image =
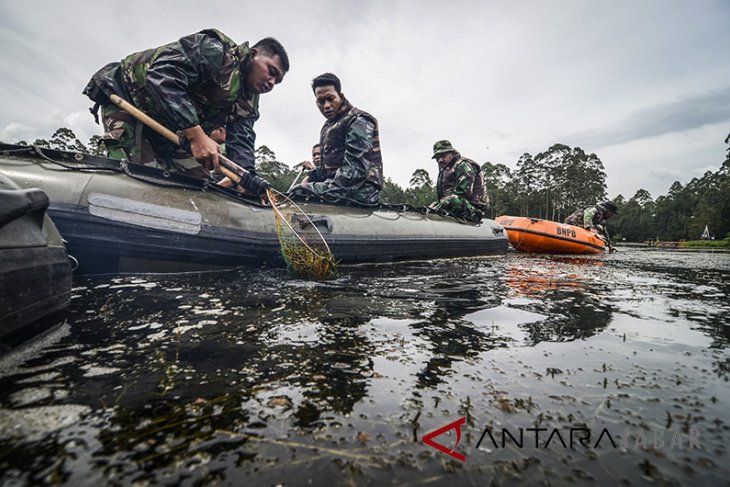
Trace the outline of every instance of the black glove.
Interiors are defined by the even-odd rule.
[[[260,196],[265,193],[266,190],[271,187],[270,183],[264,179],[250,172],[246,172],[241,178],[239,185],[257,196]]]

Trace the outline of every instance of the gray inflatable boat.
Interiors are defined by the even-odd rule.
[[[4,351],[10,337],[20,335],[32,324],[64,309],[69,305],[71,297],[72,272],[70,263],[60,235],[53,223],[45,213],[50,201],[44,192],[36,188],[22,189],[7,177],[0,174],[0,341],[0,352]]]
[[[24,188],[37,187],[47,193],[50,200],[49,213],[66,241],[69,254],[78,259],[81,273],[120,272],[174,272],[242,266],[283,266],[273,210],[254,201],[244,199],[234,192],[197,179],[87,154],[0,144],[0,171]],[[344,206],[310,201],[299,204],[318,227],[338,261],[343,264],[506,254],[509,242],[503,227],[488,218],[479,223],[465,223],[450,217],[404,206],[382,205],[371,207]]]

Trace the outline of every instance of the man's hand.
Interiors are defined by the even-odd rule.
[[[219,186],[226,187],[224,188],[229,188],[233,186],[233,181],[227,176],[222,179],[216,183]]]
[[[294,168],[301,167],[307,170],[311,170],[316,169],[314,165],[311,161],[305,160],[293,166],[296,167]]]
[[[218,156],[220,149],[219,145],[214,140],[207,136],[200,126],[195,126],[181,131],[185,137],[190,142],[191,150],[193,157],[207,169],[219,172],[219,165]]]
[[[268,194],[265,192],[260,195],[259,196],[259,200],[263,206],[269,206],[270,204],[269,197],[268,199]],[[243,195],[252,195],[252,192],[240,185],[236,185],[235,190],[239,193]]]

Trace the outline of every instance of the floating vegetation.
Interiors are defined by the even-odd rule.
[[[325,280],[334,276],[336,272],[336,260],[322,234],[306,213],[295,203],[285,195],[269,188],[267,193],[276,217],[277,233],[281,248],[281,253],[289,269],[296,275],[304,278],[316,280]]]
[[[730,436],[730,341],[726,325],[730,310],[730,259],[671,261],[629,251],[607,256],[603,266],[553,257],[509,256],[505,258],[408,263],[371,268],[357,267],[328,284],[283,278],[285,271],[270,268],[254,275],[231,272],[195,276],[79,277],[66,332],[30,352],[0,360],[0,484],[17,485],[192,485],[363,484],[431,485],[580,484],[587,480],[597,484],[718,485],[730,477],[727,459]],[[434,438],[435,442],[468,458],[465,463],[423,442],[426,435],[451,424],[461,425]],[[551,287],[524,286],[532,271],[540,272]]]

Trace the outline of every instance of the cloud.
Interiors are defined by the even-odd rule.
[[[30,127],[19,123],[11,123],[6,126],[0,129],[0,142],[9,143],[13,143],[17,142],[21,140],[28,135],[31,131]],[[27,140],[27,142],[31,142],[31,140]]]
[[[0,136],[27,139],[48,138],[60,125],[72,128],[83,142],[100,130],[86,110],[92,103],[80,93],[90,76],[100,67],[136,51],[160,45],[204,28],[217,27],[240,43],[274,35],[286,46],[293,66],[282,84],[261,99],[261,118],[256,126],[257,143],[268,145],[282,162],[293,164],[307,157],[324,120],[315,107],[309,83],[316,74],[331,70],[343,79],[343,89],[354,105],[373,114],[379,120],[385,175],[405,186],[417,168],[436,173],[429,151],[435,139],[449,138],[468,157],[478,161],[501,162],[513,167],[521,153],[543,151],[555,143],[564,143],[597,153],[606,164],[610,187],[638,163],[654,165],[641,176],[663,182],[667,177],[667,159],[677,177],[713,163],[711,151],[723,156],[727,125],[718,146],[668,134],[699,134],[727,121],[729,64],[720,62],[730,50],[730,36],[718,36],[730,23],[730,9],[672,0],[618,0],[609,3],[529,0],[521,2],[463,0],[449,4],[440,1],[324,0],[313,3],[285,0],[254,3],[211,0],[203,7],[196,0],[104,2],[35,0],[32,9],[18,2],[0,2],[0,68],[4,73],[0,81]],[[681,160],[662,150],[667,143]]]
[[[598,154],[606,168],[609,196],[621,194],[628,198],[641,188],[648,190],[654,197],[666,193],[675,180],[685,184],[695,177],[700,177],[708,170],[717,171],[724,160],[724,152],[723,137],[728,129],[727,123],[705,125],[680,132],[668,132],[660,135],[636,139],[623,143],[602,148]]]
[[[604,128],[569,135],[563,138],[571,144],[583,147],[596,148],[606,147],[625,143],[640,139],[655,137],[667,134],[692,130],[717,123],[725,123],[730,126],[730,86],[722,90],[686,96],[668,103],[646,107],[630,114],[625,120]]]

